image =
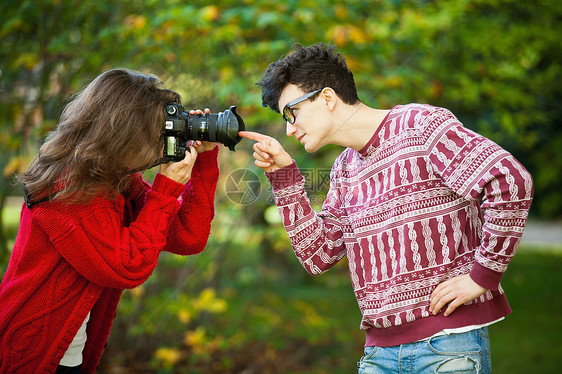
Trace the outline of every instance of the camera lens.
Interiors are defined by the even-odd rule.
[[[173,103],[166,104],[166,119],[164,125],[163,141],[164,155],[155,165],[163,162],[178,161],[183,159],[186,150],[189,150],[189,144],[191,140],[198,140],[216,142],[223,144],[233,151],[242,138],[238,136],[238,132],[245,130],[245,125],[243,120],[236,112],[236,106],[231,106],[229,109],[217,114],[199,115],[191,115],[184,110],[183,106]]]
[[[235,151],[235,146],[239,143],[242,138],[238,136],[238,132],[245,130],[245,125],[243,120],[236,112],[236,106],[232,106],[227,110],[218,114],[213,114],[201,116],[188,116],[188,134],[189,139],[216,142],[226,145],[231,151]]]
[[[234,147],[240,142],[242,138],[238,136],[238,132],[245,130],[245,125],[243,120],[236,112],[236,106],[231,106],[229,109],[222,113],[218,114],[217,121],[217,141],[221,143],[226,145],[232,151],[234,151]]]

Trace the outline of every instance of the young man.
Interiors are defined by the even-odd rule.
[[[352,283],[362,315],[361,327],[366,333],[365,355],[359,363],[359,373],[436,372],[452,370],[485,373],[491,370],[490,353],[487,326],[502,319],[511,311],[499,282],[519,244],[532,198],[532,178],[515,158],[493,142],[464,127],[452,113],[446,109],[420,104],[398,105],[389,110],[372,109],[358,99],[353,75],[347,68],[344,57],[329,46],[319,44],[304,48],[297,44],[295,52],[270,65],[261,80],[263,105],[283,114],[289,136],[294,136],[312,153],[328,143],[346,147],[332,167],[329,191],[321,212],[313,212],[304,189],[304,179],[294,161],[276,139],[254,132],[240,132],[241,136],[254,140],[254,163],[264,170],[273,187],[276,203],[298,259],[308,272],[315,275],[328,270],[347,255]]]

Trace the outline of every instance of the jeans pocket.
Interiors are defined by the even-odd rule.
[[[480,373],[482,374],[489,373],[491,366],[489,350],[489,338],[487,333],[487,329],[476,329],[469,332],[438,336],[427,340],[428,347],[435,356],[431,361],[433,362],[435,373]]]
[[[483,348],[481,339],[477,330],[476,330],[465,333],[444,335],[430,338],[427,343],[430,350],[439,355],[449,356],[466,355],[480,355]]]
[[[378,347],[374,346],[364,347],[364,355],[357,364],[357,366],[359,370],[358,374],[362,374],[364,369],[365,369],[366,361],[370,360],[375,354],[378,349]]]
[[[490,339],[489,333],[488,331],[488,327],[483,327],[475,331],[479,332],[478,333],[480,338],[489,341]]]

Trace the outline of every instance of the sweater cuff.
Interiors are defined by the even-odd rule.
[[[287,166],[270,173],[264,173],[269,180],[272,186],[274,191],[282,189],[287,187],[292,186],[304,181],[304,178],[300,172],[294,160],[293,159],[293,163]]]
[[[152,191],[176,198],[177,199],[185,188],[185,185],[177,182],[159,173],[157,173],[155,177],[154,181],[152,185]]]
[[[214,168],[218,165],[218,158],[219,146],[217,145],[214,149],[198,154],[193,171],[197,173],[197,172],[202,171],[209,169]]]
[[[503,273],[494,271],[487,268],[483,266],[477,262],[475,262],[471,271],[470,276],[472,280],[485,289],[494,291],[498,289]]]

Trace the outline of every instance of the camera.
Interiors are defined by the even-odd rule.
[[[232,106],[223,112],[216,114],[191,115],[185,111],[183,106],[175,103],[170,103],[166,105],[166,113],[167,117],[165,121],[164,134],[164,149],[162,162],[180,161],[184,158],[186,150],[189,150],[189,142],[197,140],[213,142],[218,142],[225,145],[233,152],[242,138],[238,136],[238,132],[245,130],[245,125],[243,120],[236,112],[236,106]]]

